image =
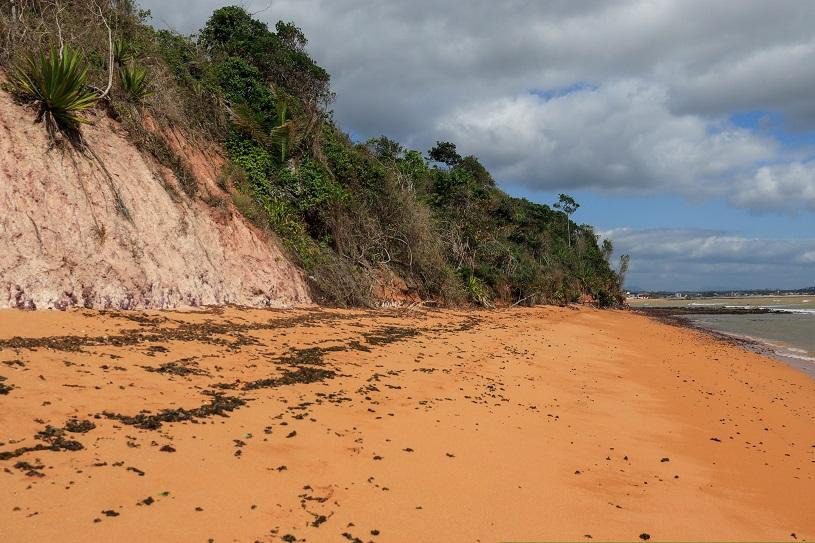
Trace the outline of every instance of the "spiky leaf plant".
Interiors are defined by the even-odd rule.
[[[491,308],[493,305],[489,298],[487,291],[482,281],[472,274],[466,276],[465,288],[468,295],[472,301],[484,307]]]
[[[269,147],[272,145],[271,137],[264,128],[264,117],[262,113],[256,111],[245,103],[237,103],[231,111],[233,122],[237,128],[263,145]]]
[[[126,94],[135,102],[141,102],[152,93],[150,87],[149,70],[142,66],[132,63],[121,67],[119,71],[122,87]]]
[[[113,53],[115,62],[120,66],[124,66],[129,63],[134,62],[139,56],[138,52],[131,42],[122,38],[116,38],[113,42]]]
[[[271,137],[273,142],[279,145],[281,162],[285,162],[288,156],[290,149],[298,145],[302,137],[300,126],[295,120],[288,117],[288,107],[285,101],[279,99],[276,104],[276,113],[278,122],[278,126],[274,127],[271,132]]]
[[[87,68],[78,52],[66,46],[61,53],[52,49],[49,54],[41,54],[28,57],[23,65],[15,67],[12,71],[10,82],[11,91],[22,101],[34,105],[38,110],[35,122],[43,122],[52,141],[61,133],[71,138],[79,137],[79,126],[88,122],[81,114],[95,106],[99,95],[86,86]]]
[[[277,125],[267,132],[264,126],[264,118],[262,113],[256,111],[250,106],[244,103],[238,103],[231,111],[233,121],[236,127],[266,147],[277,147],[279,151],[279,158],[281,163],[285,163],[289,156],[290,150],[300,144],[303,138],[301,126],[295,119],[289,117],[287,103],[282,99],[278,99],[275,105]]]

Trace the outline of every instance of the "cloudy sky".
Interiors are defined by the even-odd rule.
[[[594,225],[613,240],[619,251],[632,254],[628,285],[647,289],[796,288],[815,284],[815,26],[815,2],[800,0],[731,1],[687,0],[616,1],[452,0],[245,0],[241,5],[264,21],[292,20],[307,33],[310,54],[331,72],[337,97],[333,110],[341,126],[359,140],[382,134],[424,151],[437,140],[453,140],[461,153],[479,156],[507,192],[549,204],[560,191],[575,195],[582,205],[575,219]],[[187,33],[198,31],[214,8],[233,3],[216,0],[140,0],[152,12],[154,24]]]

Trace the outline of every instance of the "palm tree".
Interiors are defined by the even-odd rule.
[[[285,163],[290,147],[298,144],[301,136],[298,124],[294,119],[288,118],[288,107],[285,101],[279,99],[276,104],[276,110],[278,125],[272,129],[271,134],[272,141],[280,146],[280,161]]]
[[[256,111],[246,104],[241,103],[235,106],[232,111],[233,123],[263,145],[267,147],[279,146],[279,155],[281,163],[285,163],[288,157],[290,149],[299,144],[303,136],[302,129],[299,122],[288,115],[288,105],[285,100],[279,98],[276,102],[276,119],[278,124],[269,131],[263,127],[264,122],[262,114]]]

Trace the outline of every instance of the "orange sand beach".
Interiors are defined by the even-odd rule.
[[[0,541],[141,541],[208,542],[258,541],[415,542],[588,540],[808,540],[815,536],[815,380],[784,364],[690,329],[671,326],[630,312],[564,308],[517,309],[498,311],[431,311],[253,310],[231,308],[199,312],[0,312]]]

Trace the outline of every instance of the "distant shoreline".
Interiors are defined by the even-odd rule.
[[[742,336],[715,330],[703,326],[687,317],[694,315],[741,315],[788,314],[795,313],[788,310],[762,307],[750,308],[731,308],[719,306],[688,306],[683,307],[631,307],[632,311],[655,319],[666,324],[694,330],[731,345],[742,347],[746,350],[781,361],[815,379],[815,364],[780,354],[769,344],[769,340]]]

